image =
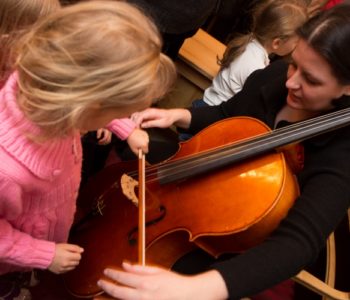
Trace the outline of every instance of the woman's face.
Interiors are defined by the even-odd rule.
[[[290,64],[288,69],[286,86],[288,89],[287,104],[292,108],[300,110],[304,110],[311,113],[315,113],[325,111],[332,108],[332,100],[340,97],[345,94],[350,94],[350,85],[343,85],[339,83],[333,74],[328,62],[316,52],[301,38],[292,54],[292,61]]]

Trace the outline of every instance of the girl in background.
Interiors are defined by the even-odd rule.
[[[307,14],[305,6],[296,1],[270,0],[263,2],[254,9],[253,14],[253,22],[251,32],[245,35],[239,36],[233,39],[228,43],[227,48],[221,60],[219,60],[221,67],[220,71],[213,80],[212,85],[205,90],[203,100],[206,105],[218,105],[229,99],[241,90],[248,76],[255,70],[264,68],[270,63],[269,55],[274,54],[281,56],[285,56],[292,52],[296,45],[298,39],[294,31],[307,20]]]
[[[18,41],[14,49],[15,65],[10,69],[14,70],[0,92],[0,193],[0,269],[3,298],[12,300],[20,291],[14,275],[36,268],[49,270],[55,273],[62,273],[74,269],[79,263],[83,249],[77,245],[67,244],[68,233],[75,213],[75,202],[80,182],[82,157],[80,133],[104,127],[114,119],[129,116],[132,112],[145,108],[165,93],[174,80],[175,70],[173,63],[161,52],[161,41],[156,27],[138,10],[129,4],[122,2],[91,1],[59,9],[42,20]]]
[[[195,100],[192,104],[193,107],[221,105],[220,104],[226,101],[240,91],[249,75],[256,70],[265,68],[270,62],[269,55],[274,54],[281,56],[286,56],[295,48],[298,38],[294,31],[307,20],[307,14],[305,5],[297,1],[271,0],[267,0],[256,6],[251,14],[253,19],[251,32],[237,37],[231,40],[228,44],[222,59],[219,61],[221,68],[219,72],[213,80],[212,85],[204,91],[203,99]],[[178,136],[180,140],[186,140],[193,136],[186,133],[182,133]]]

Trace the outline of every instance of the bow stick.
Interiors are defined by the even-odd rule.
[[[139,190],[138,189],[139,199],[138,203],[139,213],[139,218],[138,223],[139,227],[138,236],[139,236],[138,241],[138,254],[139,264],[144,265],[145,265],[145,156],[140,148],[138,154],[138,166],[139,180],[138,184]]]

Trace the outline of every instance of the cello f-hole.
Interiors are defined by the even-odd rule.
[[[157,224],[159,222],[165,218],[166,214],[166,210],[165,206],[161,205],[159,208],[160,215],[156,218],[147,222],[146,223],[146,227]],[[136,245],[137,241],[137,239],[136,237],[138,233],[138,227],[135,227],[131,229],[128,235],[128,242],[130,246]]]

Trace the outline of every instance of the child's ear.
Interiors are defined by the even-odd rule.
[[[281,45],[282,41],[280,38],[275,38],[272,40],[271,47],[273,51],[274,51],[278,50]]]

